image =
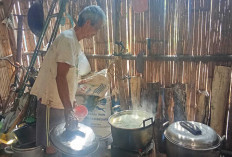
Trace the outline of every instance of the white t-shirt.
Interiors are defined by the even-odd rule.
[[[71,102],[74,102],[77,85],[78,67],[78,56],[81,51],[81,46],[78,40],[77,39],[74,29],[73,28],[63,32],[56,38],[46,54],[46,55],[37,78],[32,88],[31,93],[31,94],[36,95],[38,99],[42,98],[42,104],[48,105],[51,107],[59,109],[64,109],[64,107],[59,96],[57,86],[56,80],[57,72],[57,62],[67,63],[67,64],[71,65],[71,67],[68,72],[67,77],[69,92]]]

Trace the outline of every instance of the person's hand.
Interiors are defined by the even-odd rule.
[[[78,125],[78,120],[74,113],[75,112],[71,109],[65,109],[64,112],[66,124],[65,126],[66,130],[73,131],[77,129]]]

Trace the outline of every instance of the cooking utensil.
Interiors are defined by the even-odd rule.
[[[136,110],[126,110],[124,111],[118,112],[110,116],[108,120],[111,126],[112,135],[113,139],[113,144],[117,146],[125,149],[134,150],[142,149],[146,147],[151,141],[153,137],[153,130],[154,116],[148,112]],[[139,124],[143,124],[142,126]]]
[[[50,135],[50,137],[51,141],[56,148],[63,153],[69,156],[82,156],[87,155],[92,153],[97,149],[99,144],[98,140],[95,135],[92,129],[84,124],[78,123],[78,129],[75,131],[66,131],[65,127],[65,123],[62,123],[60,124],[51,130]]]
[[[164,134],[167,140],[166,141],[166,146],[167,156],[170,157],[176,156],[181,157],[187,157],[185,156],[192,157],[219,157],[220,153],[217,149],[221,144],[222,140],[220,136],[216,134],[216,133],[213,129],[206,125],[201,123],[190,121],[180,121],[172,124],[165,130]]]

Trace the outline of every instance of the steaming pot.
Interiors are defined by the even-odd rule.
[[[113,145],[114,145],[121,148],[131,150],[136,150],[145,148],[152,141],[153,135],[153,130],[154,118],[153,114],[144,111],[134,110],[126,110],[114,114],[110,116],[108,120],[111,126],[111,129],[113,141]]]

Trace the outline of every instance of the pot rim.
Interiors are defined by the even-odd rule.
[[[167,136],[166,135],[166,129],[164,133],[166,140],[167,138],[169,142],[173,143],[173,144],[186,149],[200,151],[204,151],[213,150],[217,148],[221,145],[222,138],[217,134],[218,138],[219,138],[219,142],[215,145],[211,147],[207,148],[203,149],[205,148],[195,148],[185,145],[181,144],[183,145],[180,145],[181,142],[174,141],[172,140]]]
[[[15,148],[14,145],[11,145],[11,148],[14,152],[19,151],[30,151],[41,148],[42,151],[43,149],[42,145],[28,148],[21,148],[23,149],[19,148]]]
[[[153,116],[151,117],[153,121],[152,124],[148,125],[144,127],[138,128],[123,128],[117,127],[112,124],[111,125],[110,119],[113,119],[111,118],[121,113],[126,112],[133,112],[131,111],[140,112],[149,113],[149,112],[138,110],[124,110],[119,112],[118,112],[112,115],[108,118],[108,122],[111,126],[112,127],[117,128],[115,129],[128,130],[132,131],[135,130],[142,130],[151,126],[154,125],[155,121],[155,116]]]

